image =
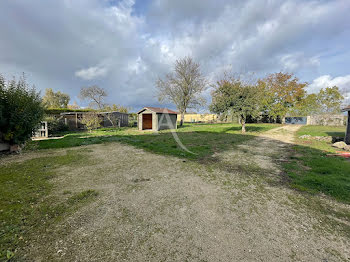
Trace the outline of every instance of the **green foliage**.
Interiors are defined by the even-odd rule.
[[[51,109],[46,109],[44,110],[45,114],[50,115],[54,115],[66,112],[93,112],[96,110],[92,109],[78,109],[62,108],[49,108]]]
[[[69,102],[70,98],[68,94],[62,93],[59,91],[55,93],[52,89],[53,88],[47,88],[43,97],[43,103],[46,108],[66,108]]]
[[[248,116],[255,117],[259,115],[260,111],[260,104],[258,88],[254,85],[245,84],[240,79],[229,78],[231,79],[225,79],[217,82],[215,89],[212,94],[212,103],[210,106],[210,110],[215,113],[220,114],[226,113],[227,114],[237,115],[239,117],[242,124],[242,132],[245,132],[245,123]]]
[[[114,111],[122,113],[128,113],[129,109],[130,108],[123,106],[114,104],[112,105],[105,105],[105,107],[101,110],[108,112]]]
[[[341,111],[341,104],[344,98],[341,94],[338,87],[334,86],[335,87],[328,87],[324,89],[321,89],[318,95],[319,104],[320,104],[323,113],[333,114],[340,113]]]
[[[60,132],[68,131],[69,129],[70,128],[66,125],[64,123],[62,119],[52,116],[48,116],[43,120],[47,121],[49,134],[50,135],[56,134]]]
[[[321,112],[321,107],[319,103],[318,96],[317,94],[308,94],[296,104],[294,108],[291,108],[290,113],[290,115],[295,116],[306,116],[318,114]]]
[[[319,114],[336,114],[341,112],[341,104],[344,98],[341,94],[338,87],[334,86],[333,88],[328,87],[319,91],[319,93],[306,95],[304,98],[299,100],[295,105],[295,107],[290,109],[290,114],[295,115],[303,116]]]
[[[283,118],[288,113],[292,111],[296,106],[305,96],[305,88],[308,83],[299,83],[299,79],[295,77],[291,74],[279,72],[280,73],[270,74],[264,79],[258,80],[260,91],[261,97],[260,99],[262,103],[264,112],[274,119]]]
[[[43,117],[44,111],[39,93],[36,92],[35,88],[29,88],[24,75],[17,81],[14,79],[6,84],[4,79],[0,74],[0,139],[8,142],[11,144],[21,144],[31,137],[33,131],[39,124]]]
[[[99,118],[97,113],[93,112],[89,113],[84,114],[82,120],[81,118],[81,123],[85,125],[87,129],[91,132],[91,130],[96,129],[101,126],[101,122]]]
[[[137,120],[138,115],[135,113],[129,113],[128,116],[128,126],[131,127],[137,126],[137,124],[138,118]]]

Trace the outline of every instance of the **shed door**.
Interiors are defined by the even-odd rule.
[[[143,114],[142,117],[143,117],[142,120],[143,127],[142,128],[143,130],[148,129],[152,129],[152,114]]]

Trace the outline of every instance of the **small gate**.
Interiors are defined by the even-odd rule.
[[[307,124],[307,117],[285,117],[285,124],[290,124],[305,125]]]

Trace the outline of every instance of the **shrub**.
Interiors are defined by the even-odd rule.
[[[42,119],[44,111],[39,93],[34,88],[29,88],[24,75],[17,81],[14,79],[6,83],[4,77],[0,75],[0,140],[8,142],[11,144],[21,144],[31,137],[33,131],[38,125]]]
[[[90,109],[78,109],[62,108],[52,108],[48,109],[45,109],[45,114],[50,115],[59,115],[60,113],[69,112],[93,112],[96,110]]]
[[[69,127],[64,123],[62,119],[52,116],[49,116],[45,117],[45,121],[47,121],[48,127],[48,129],[49,135],[58,134],[56,133],[67,131],[69,130]]]
[[[90,113],[88,113],[84,114],[82,119],[81,122],[82,123],[85,125],[87,129],[91,132],[92,129],[96,129],[101,126],[100,122],[101,122],[97,114],[98,113],[92,112]]]

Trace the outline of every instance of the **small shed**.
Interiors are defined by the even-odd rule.
[[[177,127],[177,116],[178,112],[165,108],[151,107],[144,107],[144,108],[137,112],[138,116],[138,129],[141,130],[148,130],[157,131],[167,129],[176,129]]]
[[[347,118],[346,132],[345,135],[345,143],[350,145],[350,105],[348,106],[341,111],[346,112],[347,112],[348,117]]]

